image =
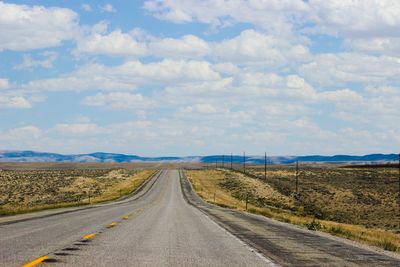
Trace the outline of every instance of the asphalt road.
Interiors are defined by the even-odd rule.
[[[275,266],[270,260],[256,252],[233,235],[220,226],[198,209],[187,203],[182,193],[178,171],[163,171],[159,176],[149,181],[140,194],[119,202],[61,214],[12,223],[0,224],[0,266],[19,266],[28,262],[44,260],[43,265],[68,266]]]
[[[373,267],[380,266],[400,266],[400,258],[398,254],[394,254],[390,255],[366,246],[362,246],[340,238],[333,237],[327,234],[310,231],[289,224],[283,223],[261,216],[220,207],[207,203],[201,199],[195,194],[191,185],[182,172],[180,172],[182,188],[187,201],[206,214],[221,226],[226,229],[277,264],[284,266],[369,266]]]
[[[195,194],[190,184],[181,171],[172,170],[160,172],[146,183],[137,194],[117,202],[87,207],[78,210],[68,209],[61,211],[37,213],[37,218],[24,215],[14,217],[22,221],[0,220],[0,266],[20,266],[26,263],[37,263],[41,261],[43,266],[280,266],[400,266],[399,257],[391,257],[382,253],[350,244],[340,239],[326,236],[259,216],[214,206],[203,201]]]

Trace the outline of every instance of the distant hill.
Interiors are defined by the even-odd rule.
[[[67,155],[52,153],[29,151],[0,151],[0,162],[115,162],[119,163],[130,162],[191,162],[214,163],[217,161],[221,163],[223,159],[227,163],[231,161],[231,155],[192,156],[186,157],[140,157],[142,156],[99,152],[87,154],[77,154]],[[314,155],[302,156],[278,156],[268,157],[268,164],[289,164],[293,163],[297,160],[301,162],[322,163],[326,162],[335,163],[361,163],[376,162],[378,163],[393,162],[398,160],[398,154],[371,154],[362,156],[343,155],[327,156]],[[246,162],[256,164],[264,164],[264,156],[246,156]],[[243,162],[243,156],[232,155],[232,163],[239,163]]]

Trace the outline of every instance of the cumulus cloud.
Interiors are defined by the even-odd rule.
[[[338,53],[336,54],[330,53],[328,54],[321,54],[314,56],[312,61],[299,67],[299,73],[316,84],[328,86],[338,84],[343,84],[348,82],[369,83],[376,83],[393,81],[398,80],[400,72],[400,62],[398,58],[383,56],[371,56],[355,53]]]
[[[71,73],[62,77],[32,81],[21,87],[25,90],[36,91],[41,91],[45,90],[52,91],[64,91],[73,90],[77,91],[84,90],[131,90],[140,85],[175,83],[183,83],[188,81],[192,82],[210,80],[218,80],[221,76],[211,68],[211,64],[205,61],[181,60],[164,60],[157,62],[144,64],[139,61],[128,61],[121,65],[113,67],[97,64],[92,64],[82,67]]]
[[[46,51],[40,54],[41,58],[42,59],[36,59],[31,55],[27,54],[23,55],[23,62],[15,66],[14,65],[14,69],[21,70],[26,69],[31,70],[35,68],[36,67],[40,67],[48,69],[53,67],[54,60],[55,61],[58,57],[58,53],[49,51]]]
[[[3,89],[8,89],[10,85],[9,82],[9,80],[4,78],[0,78],[0,90]]]
[[[309,9],[308,5],[303,1],[299,0],[289,1],[246,1],[242,0],[236,1],[210,0],[203,1],[189,0],[169,0],[165,1],[149,0],[144,3],[144,8],[158,18],[164,20],[181,23],[196,21],[208,24],[218,28],[229,26],[233,24],[242,22],[251,23],[261,28],[284,35],[291,34],[292,28],[292,20],[301,20],[303,13]]]
[[[259,62],[268,65],[284,64],[290,60],[303,59],[308,56],[308,49],[304,46],[299,44],[295,45],[291,45],[287,40],[280,39],[272,35],[267,35],[251,30],[245,30],[237,37],[214,44],[215,52],[215,56],[219,59],[223,61],[242,63],[251,62]]]
[[[155,55],[163,57],[188,57],[193,58],[205,56],[209,54],[211,50],[209,44],[196,36],[192,35],[186,35],[181,38],[177,39],[169,38],[160,39],[149,43],[149,49],[152,55]]]
[[[41,6],[34,6],[20,5],[0,2],[0,50],[8,50],[21,51],[42,48],[59,46],[64,41],[74,39],[79,30],[78,19],[78,14],[69,9],[56,7],[48,8]]]
[[[398,1],[392,0],[335,0],[331,1],[317,0],[309,0],[309,5],[311,10],[310,15],[311,19],[316,23],[315,30],[326,33],[339,35],[345,37],[372,37],[395,36],[399,36],[400,32],[399,28],[400,24],[400,19],[398,15],[400,11],[400,5]]]
[[[24,141],[29,139],[31,140],[39,138],[42,136],[43,132],[40,128],[37,127],[32,125],[28,125],[24,126],[15,128],[12,128],[6,131],[0,132],[0,140],[15,141],[19,141],[17,140]]]
[[[74,52],[76,54],[86,53],[91,54],[104,54],[116,56],[122,56],[126,55],[135,56],[142,56],[146,54],[146,45],[138,42],[129,34],[123,33],[119,30],[115,30],[108,34],[104,35],[100,33],[96,32],[82,38],[77,42],[77,46]]]
[[[101,24],[92,28],[94,32],[78,40],[77,47],[74,51],[75,55],[84,54],[99,54],[113,56],[145,57],[149,56],[163,58],[190,59],[206,59],[214,62],[242,64],[258,64],[272,66],[276,68],[280,66],[291,65],[298,61],[306,61],[309,57],[309,51],[307,47],[301,44],[277,37],[272,35],[268,35],[252,30],[245,30],[235,37],[220,41],[208,42],[194,35],[185,35],[179,38],[158,38],[147,34],[139,29],[135,29],[130,32],[123,32],[117,30],[107,33],[107,25]],[[101,26],[106,28],[98,28]]]
[[[346,47],[355,50],[360,51],[366,53],[377,53],[384,54],[390,56],[400,56],[400,37],[378,37],[376,38],[356,38],[346,39],[344,43]]]
[[[25,97],[24,96],[10,95],[4,94],[6,95],[0,95],[0,109],[27,108],[31,108],[32,106],[30,101]]]
[[[107,4],[100,6],[99,7],[102,12],[104,12],[115,13],[116,11],[114,7],[113,8],[112,4],[108,3]]]
[[[83,10],[87,12],[91,12],[92,10],[92,8],[90,4],[84,3],[86,4],[82,4],[82,6],[81,6]]]
[[[323,92],[319,94],[320,99],[325,100],[327,100],[337,102],[350,102],[352,103],[362,101],[363,98],[356,92],[349,89],[342,89],[334,91]]]
[[[83,100],[83,104],[89,106],[94,106],[105,107],[115,109],[134,109],[132,110],[140,109],[144,109],[148,108],[152,106],[152,101],[146,98],[140,94],[134,94],[126,92],[111,92],[113,93],[103,94],[102,93],[92,96],[88,96]]]
[[[68,124],[66,123],[56,124],[53,130],[62,134],[70,134],[74,135],[91,134],[96,135],[99,131],[103,131],[100,127],[93,123],[72,123]]]

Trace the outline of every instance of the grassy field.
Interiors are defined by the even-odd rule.
[[[91,203],[97,203],[116,199],[133,191],[155,172],[151,170],[136,171],[121,169],[57,169],[5,170],[0,170],[0,215],[9,215],[34,211],[53,208],[83,205]]]
[[[206,201],[219,205],[241,210],[245,210],[246,198],[248,203],[248,211],[286,222],[302,226],[312,230],[319,230],[360,242],[377,246],[392,251],[400,252],[400,236],[398,232],[398,207],[396,203],[396,185],[397,177],[396,169],[354,169],[325,166],[317,168],[309,166],[301,169],[299,184],[299,194],[295,195],[295,173],[293,167],[283,166],[270,166],[267,172],[267,180],[263,180],[264,172],[258,167],[249,168],[250,175],[244,175],[240,172],[225,170],[194,170],[186,172],[196,191]]]

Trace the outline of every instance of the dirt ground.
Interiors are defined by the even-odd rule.
[[[137,187],[148,177],[155,171],[151,170],[138,171],[123,169],[104,169],[100,168],[94,169],[74,168],[54,169],[35,169],[20,168],[12,170],[3,168],[0,172],[0,215],[6,215],[30,211],[64,206],[86,204],[99,202],[114,199],[131,192]]]

